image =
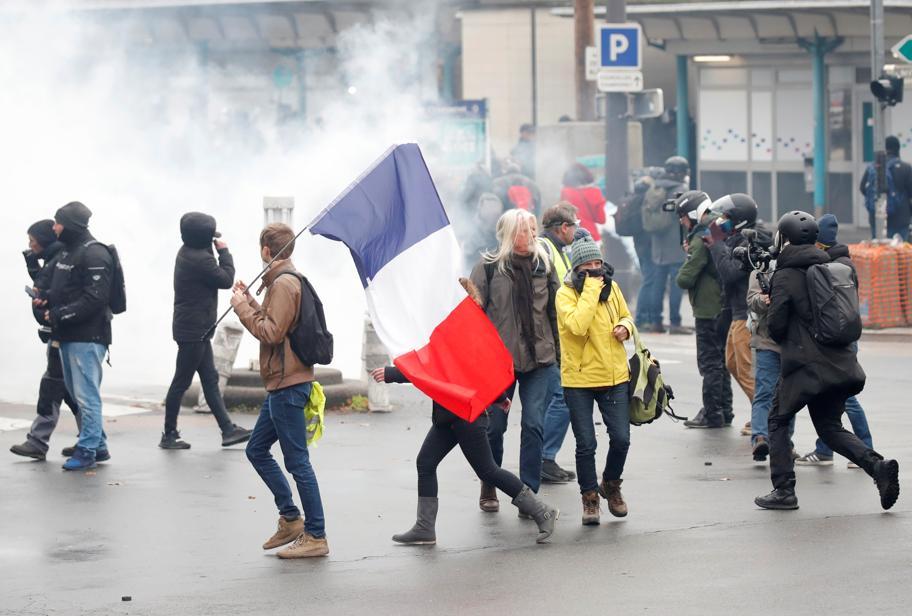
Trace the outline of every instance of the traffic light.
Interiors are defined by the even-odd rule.
[[[904,82],[903,78],[885,75],[871,82],[870,87],[872,93],[884,106],[893,106],[903,101],[903,88]]]

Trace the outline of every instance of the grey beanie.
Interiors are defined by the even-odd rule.
[[[603,260],[601,252],[599,248],[590,236],[587,238],[581,238],[573,242],[571,250],[571,265],[574,270],[580,265],[595,260]]]

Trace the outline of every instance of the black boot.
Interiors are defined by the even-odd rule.
[[[720,428],[724,425],[722,419],[717,412],[716,417],[712,417],[703,409],[702,409],[695,417],[684,422],[684,426],[688,428],[697,428],[701,429],[714,428]]]
[[[768,441],[766,437],[758,436],[753,446],[752,450],[753,460],[759,462],[765,462],[770,450]]]
[[[543,459],[542,464],[541,479],[543,483],[565,483],[575,479],[575,474],[563,469],[553,460]]]
[[[755,504],[760,507],[765,509],[782,510],[793,510],[799,508],[794,488],[777,488],[767,495],[755,497]]]
[[[884,510],[888,510],[894,505],[898,498],[900,490],[899,486],[898,475],[899,469],[898,462],[894,460],[880,460],[876,462],[874,469],[874,479],[880,494],[881,505]]]
[[[190,449],[191,445],[188,443],[180,439],[180,435],[178,431],[175,430],[171,431],[163,432],[159,447],[163,449],[175,450],[182,449]]]
[[[248,441],[253,431],[248,430],[236,425],[232,424],[232,427],[227,431],[223,432],[222,439],[222,446],[225,447]]]
[[[41,461],[46,460],[46,453],[40,449],[29,440],[27,440],[21,444],[13,445],[10,449],[11,452],[17,455],[30,458]]]

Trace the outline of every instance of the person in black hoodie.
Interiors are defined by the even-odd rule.
[[[898,463],[894,460],[887,460],[842,426],[841,419],[847,399],[863,390],[866,376],[857,360],[854,345],[828,346],[818,343],[811,331],[813,318],[806,273],[810,266],[829,263],[832,257],[816,246],[819,226],[811,214],[795,211],[785,214],[779,221],[776,246],[780,248],[776,270],[771,279],[770,303],[767,317],[770,337],[781,346],[781,374],[777,393],[769,417],[771,478],[774,488],[770,494],[755,498],[755,504],[765,509],[797,509],[794,466],[789,439],[789,423],[796,413],[807,406],[816,431],[827,445],[862,468],[875,480],[883,509],[891,508],[899,496]]]
[[[218,290],[232,288],[235,272],[232,255],[216,230],[216,221],[212,216],[197,212],[190,212],[183,215],[180,221],[180,228],[183,244],[177,253],[174,272],[174,308],[172,326],[173,338],[178,346],[175,374],[165,399],[165,424],[159,447],[166,449],[190,449],[190,444],[182,440],[177,429],[177,421],[182,397],[191,384],[194,374],[198,373],[206,401],[222,432],[222,446],[229,446],[249,440],[251,432],[234,424],[229,417],[219,387],[219,375],[215,366],[211,341],[214,331],[209,331],[217,316]],[[213,242],[218,253],[218,262],[213,254]]]
[[[438,486],[436,472],[438,466],[454,447],[459,446],[464,456],[481,481],[497,488],[509,495],[522,516],[533,519],[539,528],[538,543],[544,543],[553,532],[559,513],[557,509],[539,500],[534,492],[512,473],[499,467],[494,459],[487,433],[490,409],[496,407],[504,412],[510,409],[510,400],[504,392],[475,422],[469,422],[455,415],[437,402],[433,402],[432,423],[417,457],[418,492],[417,521],[409,531],[392,536],[394,542],[409,545],[431,545],[437,543],[435,526],[438,509]],[[374,369],[370,375],[376,382],[397,383],[410,383],[408,379],[396,366]],[[478,291],[469,280],[459,280],[480,307],[482,303]]]
[[[92,211],[80,202],[70,202],[56,211],[54,230],[64,247],[55,262],[50,284],[42,304],[45,309],[43,318],[51,327],[59,344],[65,387],[77,401],[82,419],[78,441],[71,455],[63,466],[64,470],[85,470],[110,457],[102,422],[102,403],[100,393],[103,360],[112,341],[111,328],[112,313],[109,305],[114,275],[114,260],[107,246],[96,241],[87,228]]]
[[[44,310],[38,307],[39,299],[32,305],[35,318],[41,326],[38,333],[42,341],[47,344],[47,366],[40,382],[36,417],[23,444],[15,444],[9,449],[14,454],[39,460],[45,460],[51,436],[58,422],[61,404],[64,400],[74,415],[78,426],[80,422],[77,402],[69,395],[64,382],[58,343],[44,320]],[[33,289],[38,298],[49,286],[56,260],[63,247],[53,230],[54,220],[46,219],[35,223],[28,228],[29,250],[24,251],[27,269],[33,282]]]

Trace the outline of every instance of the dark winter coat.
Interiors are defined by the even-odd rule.
[[[172,326],[173,339],[178,342],[195,342],[200,340],[217,318],[218,289],[228,289],[232,287],[235,274],[233,259],[226,247],[218,251],[218,262],[213,254],[213,239],[216,228],[216,219],[204,214],[192,213],[181,218],[181,233],[184,244],[177,253],[174,272],[174,306]],[[206,339],[213,337],[211,331]]]
[[[79,231],[66,228],[61,236],[64,247],[55,261],[53,273],[47,295],[51,326],[54,331],[54,338],[62,342],[91,342],[107,346],[111,344],[111,324],[112,314],[109,307],[109,302],[113,278],[114,262],[106,246],[97,243],[88,231]]]
[[[56,241],[43,248],[42,252],[36,257],[41,266],[33,275],[30,270],[30,275],[32,275],[33,287],[38,289],[40,293],[46,293],[50,287],[56,262],[64,249],[63,243]],[[44,318],[45,307],[33,307],[33,314],[38,323],[44,326],[48,325]]]
[[[806,279],[807,268],[812,265],[830,262],[830,255],[812,245],[787,245],[778,257],[776,270],[772,277],[768,323],[770,335],[781,346],[781,379],[778,392],[780,409],[786,413],[796,412],[823,393],[840,393],[848,397],[859,393],[864,387],[866,376],[856,358],[854,346],[834,347],[820,345],[814,340],[811,331],[812,314]]]
[[[731,255],[735,247],[748,245],[748,240],[739,233],[735,233],[723,242],[715,242],[709,248],[717,272],[721,280],[726,303],[732,314],[732,320],[747,320],[747,304],[746,300],[749,283],[750,272],[745,269],[740,261]]]
[[[701,319],[714,319],[718,317],[722,309],[722,293],[718,275],[708,249],[701,239],[707,229],[706,225],[701,223],[694,226],[688,237],[688,248],[687,259],[680,269],[675,282],[680,288],[688,290],[689,299],[692,306],[694,317]]]
[[[643,225],[648,232],[651,240],[652,260],[656,265],[671,265],[683,263],[685,259],[685,253],[682,246],[683,242],[682,231],[677,213],[668,212],[663,209],[664,202],[678,193],[688,191],[687,185],[676,179],[668,177],[663,177],[656,180],[653,187],[646,192],[642,211]]]

